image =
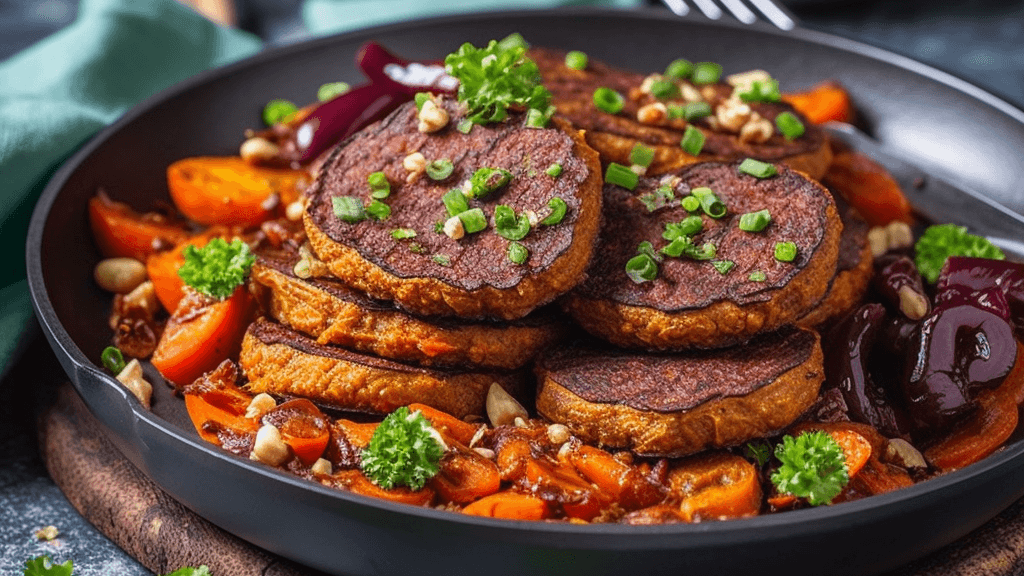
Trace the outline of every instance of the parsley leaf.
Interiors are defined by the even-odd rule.
[[[223,238],[213,238],[201,250],[191,245],[185,247],[184,252],[185,261],[178,271],[179,277],[187,284],[203,294],[222,299],[229,297],[236,287],[243,283],[255,259],[247,244],[236,238],[229,245]]]
[[[966,228],[953,224],[943,224],[929,227],[915,244],[915,263],[922,276],[931,283],[935,283],[948,256],[960,256],[977,257],[1001,260],[1006,257],[1001,250],[986,239],[982,237],[969,234]]]
[[[72,560],[68,560],[62,564],[54,564],[47,554],[25,561],[24,576],[71,576],[73,568]]]
[[[418,490],[431,478],[439,472],[439,461],[444,450],[438,436],[428,420],[418,411],[410,413],[407,407],[400,407],[385,418],[378,426],[368,446],[362,453],[362,472],[376,484],[386,489],[402,485]]]
[[[807,499],[814,506],[827,504],[838,495],[849,480],[843,449],[827,433],[819,431],[801,433],[798,437],[784,436],[782,442],[775,447],[775,455],[783,465],[771,475],[771,480],[780,492],[790,494]]]

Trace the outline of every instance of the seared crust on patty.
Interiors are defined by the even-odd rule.
[[[464,114],[458,102],[447,98],[439,102],[451,119],[443,129],[430,134],[419,133],[416,106],[410,103],[340,145],[319,174],[304,221],[313,250],[335,276],[347,284],[374,297],[391,301],[415,314],[508,319],[519,318],[572,288],[582,280],[600,226],[601,176],[598,156],[584,141],[580,133],[559,119],[543,130],[525,127],[525,114],[513,114],[501,123],[475,127],[466,135],[455,128]],[[435,230],[436,224],[449,219],[441,196],[459,186],[482,167],[506,169],[513,175],[509,184],[481,199],[468,199],[469,207],[482,209],[488,221],[487,228],[457,240]],[[564,219],[555,225],[536,225],[520,243],[530,253],[524,264],[513,263],[508,256],[509,241],[494,232],[493,215],[496,205],[508,205],[520,216],[528,210],[543,215],[552,197],[561,198],[568,207]],[[345,195],[369,202],[368,174],[383,170],[391,184],[390,216],[382,222],[368,220],[348,224],[334,215],[332,199]],[[450,159],[454,165],[454,173],[439,183],[424,175],[409,182],[403,159],[417,151],[428,161]],[[394,229],[414,229],[416,237],[397,241],[391,234]],[[547,167],[558,163],[562,172],[557,178],[546,174]]]
[[[251,271],[251,279],[264,289],[267,312],[278,322],[311,336],[320,344],[333,344],[383,357],[430,366],[477,366],[485,368],[520,368],[533,359],[539,351],[559,340],[565,331],[565,323],[558,322],[553,310],[540,311],[524,319],[505,323],[460,321],[443,318],[421,318],[402,311],[389,302],[372,299],[331,278],[299,279],[292,270],[300,258],[296,251],[264,251],[257,251],[257,260]]]
[[[641,90],[647,75],[613,67],[590,57],[585,70],[574,70],[565,66],[565,52],[546,48],[531,48],[527,54],[538,64],[544,86],[550,90],[558,113],[586,132],[587,142],[600,153],[605,162],[612,161],[628,165],[630,152],[636,143],[640,142],[655,150],[654,160],[648,169],[648,174],[661,174],[697,160],[755,158],[766,161],[783,163],[816,179],[822,177],[831,161],[832,154],[825,133],[804,118],[787,103],[749,102],[751,110],[773,124],[779,114],[786,112],[796,115],[805,126],[805,133],[794,140],[787,139],[776,130],[765,142],[745,142],[734,132],[727,131],[707,118],[693,121],[693,125],[703,133],[706,141],[698,159],[683,151],[679,143],[689,123],[681,117],[654,123],[638,122],[638,113],[643,106],[657,102],[681,105],[686,104],[685,98],[659,100]],[[723,83],[695,86],[686,82],[688,86],[714,109],[733,93],[733,87]],[[607,87],[620,93],[625,99],[621,112],[612,115],[597,108],[593,101],[593,92],[600,87]]]
[[[588,281],[565,298],[564,307],[585,329],[619,346],[662,350],[729,346],[798,320],[821,300],[835,271],[841,226],[831,195],[819,183],[780,165],[778,175],[763,180],[739,172],[737,163],[708,162],[689,166],[675,173],[682,180],[675,188],[675,201],[651,213],[637,198],[655,191],[661,181],[645,177],[634,192],[612,185],[605,185],[606,219]],[[664,257],[654,280],[636,283],[625,272],[626,263],[635,256],[640,242],[652,242],[655,251],[669,243],[661,237],[666,224],[680,222],[689,215],[677,199],[696,187],[710,187],[727,207],[729,212],[719,220],[703,215],[703,231],[692,238],[697,247],[709,242],[716,246],[715,260],[730,260],[734,266],[723,275],[710,262],[683,257]],[[769,209],[772,222],[761,232],[744,232],[737,227],[741,214]],[[780,262],[773,257],[777,242],[794,242],[798,252],[793,262]],[[749,279],[752,272],[764,273],[763,282]]]
[[[810,330],[787,328],[738,347],[707,352],[691,352],[666,355],[641,354],[603,348],[564,348],[539,360],[536,369],[540,382],[536,401],[538,413],[552,421],[564,424],[585,442],[616,449],[629,449],[641,455],[682,456],[707,449],[731,446],[776,433],[796,420],[815,400],[824,377],[823,358],[818,335]]]
[[[307,398],[315,402],[345,410],[385,414],[411,403],[423,403],[461,418],[471,415],[484,416],[487,391],[492,383],[497,382],[510,393],[517,393],[522,387],[521,378],[516,374],[429,369],[396,362],[320,344],[294,331],[261,318],[251,325],[244,337],[239,363],[248,380],[247,389],[255,394],[262,393]]]

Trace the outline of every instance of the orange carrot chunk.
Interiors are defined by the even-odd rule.
[[[463,509],[463,513],[470,515],[517,520],[540,520],[551,517],[551,510],[547,503],[540,498],[534,496],[511,491],[503,491],[480,499],[468,505]]]
[[[95,241],[104,257],[130,257],[142,261],[159,249],[168,248],[177,244],[189,236],[184,227],[169,222],[161,216],[154,214],[139,214],[125,204],[113,201],[101,192],[89,200],[88,210],[90,224]]]
[[[823,123],[828,121],[851,122],[853,117],[853,110],[849,95],[845,89],[839,83],[831,81],[818,84],[806,91],[782,95],[783,100],[791,105],[809,120],[815,123]]]
[[[893,221],[913,223],[913,213],[909,202],[896,181],[885,168],[863,154],[853,151],[839,150],[834,154],[833,161],[823,179],[823,183],[839,194],[849,203],[873,226],[881,226]]]

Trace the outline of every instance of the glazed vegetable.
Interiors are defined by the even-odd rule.
[[[539,84],[539,71],[536,65],[525,56],[525,45],[491,40],[485,48],[477,48],[468,43],[463,44],[458,51],[445,57],[445,67],[449,74],[459,80],[458,99],[468,107],[467,119],[475,124],[484,124],[501,121],[506,117],[510,106],[518,106],[539,112],[546,122],[554,112],[549,91]]]
[[[220,433],[225,432],[230,434],[255,435],[258,428],[256,421],[246,417],[247,409],[253,397],[237,386],[238,370],[233,362],[225,360],[213,370],[186,386],[183,391],[187,412],[198,434],[206,441],[218,445],[222,444]]]
[[[947,258],[951,256],[962,256],[986,258],[1002,260],[1006,257],[1001,250],[986,239],[969,233],[965,227],[952,224],[941,224],[928,227],[915,244],[915,262],[923,278],[931,283],[935,283]]]
[[[1018,338],[1024,338],[1024,264],[1002,260],[954,256],[948,257],[936,284],[936,303],[940,306],[953,300],[963,303],[972,302],[976,305],[1003,316],[1013,324]],[[1002,299],[991,292],[996,289],[1002,293]],[[1000,305],[1005,301],[1005,309]]]
[[[782,464],[779,469],[772,474],[771,480],[779,491],[807,499],[809,503],[816,506],[829,503],[838,495],[849,480],[843,451],[839,444],[829,435],[820,431],[803,432],[795,437],[786,435],[776,447],[775,454]]]
[[[326,449],[329,439],[329,423],[325,415],[309,399],[297,398],[283,403],[268,411],[261,419],[261,424],[271,424],[278,428],[284,441],[303,464],[310,466],[319,459]]]
[[[829,188],[839,194],[861,214],[867,222],[873,226],[881,226],[893,221],[913,222],[913,216],[910,204],[899,185],[886,169],[865,155],[854,151],[837,149],[834,153],[832,162],[822,181]]]
[[[835,82],[823,82],[805,91],[783,95],[782,100],[790,104],[810,121],[816,123],[821,123],[829,121],[851,122],[853,118],[853,110],[848,93],[841,85]]]
[[[388,489],[398,486],[405,486],[418,490],[439,471],[439,464],[443,451],[438,435],[424,416],[418,412],[411,413],[407,407],[401,407],[386,417],[377,428],[368,447],[362,452],[362,471],[378,486]]]
[[[104,257],[128,257],[143,261],[150,255],[160,250],[172,247],[188,237],[188,233],[183,226],[170,222],[165,218],[156,214],[139,214],[125,204],[112,201],[102,191],[89,200],[88,211],[93,237]]]
[[[185,246],[183,251],[184,261],[177,273],[185,283],[205,295],[220,299],[227,298],[244,282],[255,259],[247,244],[236,238],[230,244],[220,237],[212,239],[200,249],[192,245]]]
[[[908,256],[894,253],[888,253],[874,260],[875,274],[872,279],[873,285],[889,306],[911,320],[920,320],[931,310],[931,302],[924,290],[922,279],[914,263]]]
[[[524,494],[510,490],[506,490],[483,498],[472,503],[463,508],[463,513],[470,515],[517,520],[540,520],[550,517],[551,511],[547,503],[542,499],[535,496]]]
[[[196,248],[203,248],[213,237],[230,238],[235,234],[231,229],[220,226],[213,226],[185,240],[171,249],[151,255],[146,261],[146,273],[153,285],[157,297],[166,311],[173,312],[184,296],[186,285],[185,281],[178,275],[178,271],[185,262],[184,250],[190,245]]]

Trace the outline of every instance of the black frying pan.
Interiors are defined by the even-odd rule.
[[[260,126],[259,111],[271,97],[308,102],[320,84],[334,80],[361,81],[352,60],[360,44],[374,39],[410,59],[438,59],[466,40],[478,44],[519,31],[533,44],[575,49],[620,66],[656,71],[676,57],[721,62],[728,73],[759,67],[782,79],[783,90],[797,90],[829,77],[848,86],[870,132],[926,169],[974,188],[1024,212],[1024,195],[1017,193],[1024,170],[1024,112],[964,82],[922,64],[854,42],[804,30],[786,34],[764,27],[681,19],[647,12],[563,10],[450,17],[388,26],[270,50],[235,65],[205,73],[146,102],[96,137],[58,172],[45,191],[32,220],[27,249],[30,289],[44,330],[79,393],[129,459],[172,496],[221,527],[257,545],[322,570],[338,574],[645,574],[735,574],[748,569],[760,574],[870,574],[904,564],[968,533],[1024,494],[1024,444],[1019,439],[981,463],[904,490],[851,503],[736,521],[645,527],[497,521],[399,505],[332,490],[231,455],[201,441],[188,422],[182,403],[158,384],[153,413],[145,410],[114,380],[98,369],[100,352],[109,340],[109,297],[91,282],[92,268],[99,259],[88,229],[85,204],[99,187],[142,211],[167,198],[164,171],[168,163],[186,156],[236,153],[245,128]]]

